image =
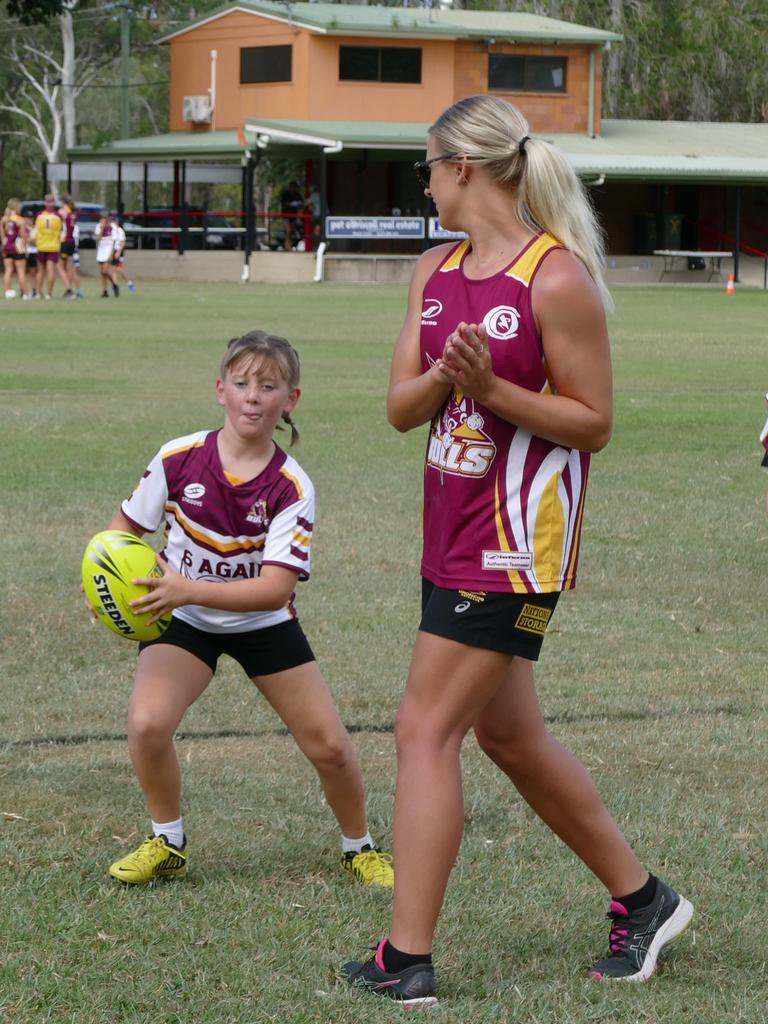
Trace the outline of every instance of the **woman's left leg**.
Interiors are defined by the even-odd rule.
[[[476,720],[474,730],[481,748],[510,779],[523,797],[548,826],[577,854],[613,895],[631,893],[643,886],[649,876],[606,808],[591,777],[583,765],[548,732],[542,716],[534,684],[533,662],[518,657],[513,659],[507,678]]]
[[[26,258],[15,260],[15,268],[19,281],[20,289],[20,293],[23,298],[27,293],[26,266]]]

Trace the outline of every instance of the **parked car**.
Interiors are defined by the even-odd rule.
[[[101,204],[77,202],[77,221],[81,248],[94,248],[96,244],[94,233],[96,226],[101,218],[107,214],[107,208]],[[21,203],[21,212],[23,216],[31,215],[35,218],[45,207],[44,200],[26,200]]]
[[[182,214],[168,207],[161,207],[142,212],[128,214],[123,225],[130,246],[154,249],[177,249]],[[237,249],[242,230],[231,220],[221,215],[209,213],[201,208],[187,207],[188,226],[187,247],[191,249]]]

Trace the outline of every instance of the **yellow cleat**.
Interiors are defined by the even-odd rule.
[[[150,882],[156,878],[183,876],[186,872],[186,841],[183,848],[179,849],[168,842],[164,835],[148,837],[136,850],[111,865],[109,872],[112,877],[129,884],[142,884]]]
[[[358,852],[351,851],[341,854],[341,864],[343,868],[351,873],[364,885],[373,885],[388,888],[394,887],[394,879],[393,860],[392,855],[366,845]]]

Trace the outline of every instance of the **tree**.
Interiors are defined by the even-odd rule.
[[[43,23],[62,13],[66,0],[8,0],[7,6],[9,14],[25,25],[31,25]]]
[[[17,123],[23,124],[26,130],[4,129],[2,134],[32,136],[49,162],[61,161],[65,149],[76,144],[77,125],[75,101],[101,69],[91,45],[76,51],[73,16],[79,0],[61,0],[58,29],[45,29],[42,40],[40,29],[20,29],[12,33],[7,51],[11,70],[0,95],[0,110],[14,115]]]

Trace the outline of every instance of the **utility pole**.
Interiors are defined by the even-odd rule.
[[[130,134],[129,80],[130,34],[130,11],[127,3],[121,6],[120,19],[121,52],[120,61],[120,114],[121,138],[128,138]]]

